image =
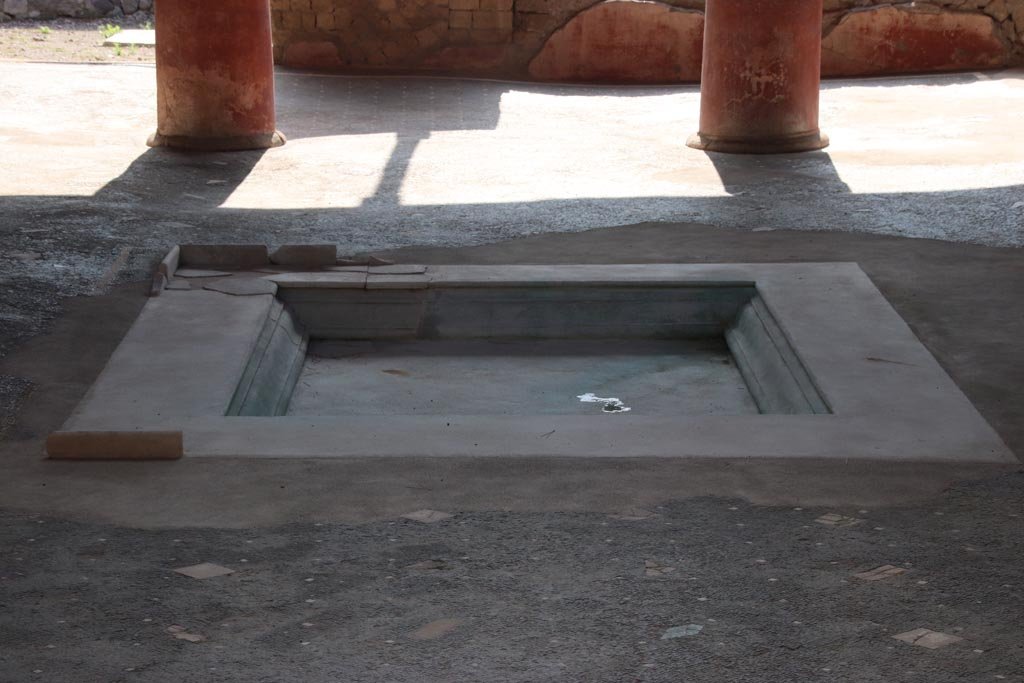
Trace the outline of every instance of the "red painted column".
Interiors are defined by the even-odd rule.
[[[822,18],[823,0],[706,0],[699,132],[688,140],[689,146],[710,151],[733,153],[785,153],[821,149],[829,143],[827,137],[821,134],[818,127]]]
[[[155,3],[157,95],[158,119],[157,131],[149,140],[149,145],[207,151],[224,151],[267,148],[284,144],[284,138],[275,128],[274,80],[270,12],[268,0],[165,0]]]

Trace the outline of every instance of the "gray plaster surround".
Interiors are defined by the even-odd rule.
[[[615,458],[801,458],[1014,463],[1014,456],[855,263],[651,265],[331,267],[307,271],[252,266],[227,276],[191,277],[184,286],[172,263],[155,293],[71,418],[50,440],[50,457],[104,457],[104,439],[114,439],[108,457],[133,457],[133,439],[163,434],[179,445],[157,457],[342,457],[416,456]],[[311,340],[491,339],[566,339],[725,339],[761,414],[531,414],[527,405],[514,414],[289,415],[287,408]]]

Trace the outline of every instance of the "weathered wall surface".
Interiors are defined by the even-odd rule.
[[[276,61],[287,66],[346,72],[436,73],[543,80],[654,83],[691,82],[699,79],[703,0],[604,0],[314,0],[272,0]],[[937,0],[931,3],[888,4],[873,0],[826,0],[823,36],[823,75],[870,75],[991,68],[1024,62],[1024,0]]]
[[[82,18],[101,18],[108,17],[115,18],[140,12],[151,12],[154,0],[0,0],[0,20],[9,19],[49,19],[61,17]]]

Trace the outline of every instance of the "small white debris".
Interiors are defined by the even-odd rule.
[[[602,412],[611,413],[630,412],[632,409],[624,404],[620,399],[613,397],[605,398],[596,396],[595,394],[589,392],[576,397],[581,401],[579,402],[590,403],[603,403]]]

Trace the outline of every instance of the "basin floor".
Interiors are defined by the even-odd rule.
[[[288,415],[553,415],[580,415],[623,412],[647,416],[758,414],[757,408],[723,339],[699,340],[430,340],[374,342],[319,341],[312,344],[289,407]]]

